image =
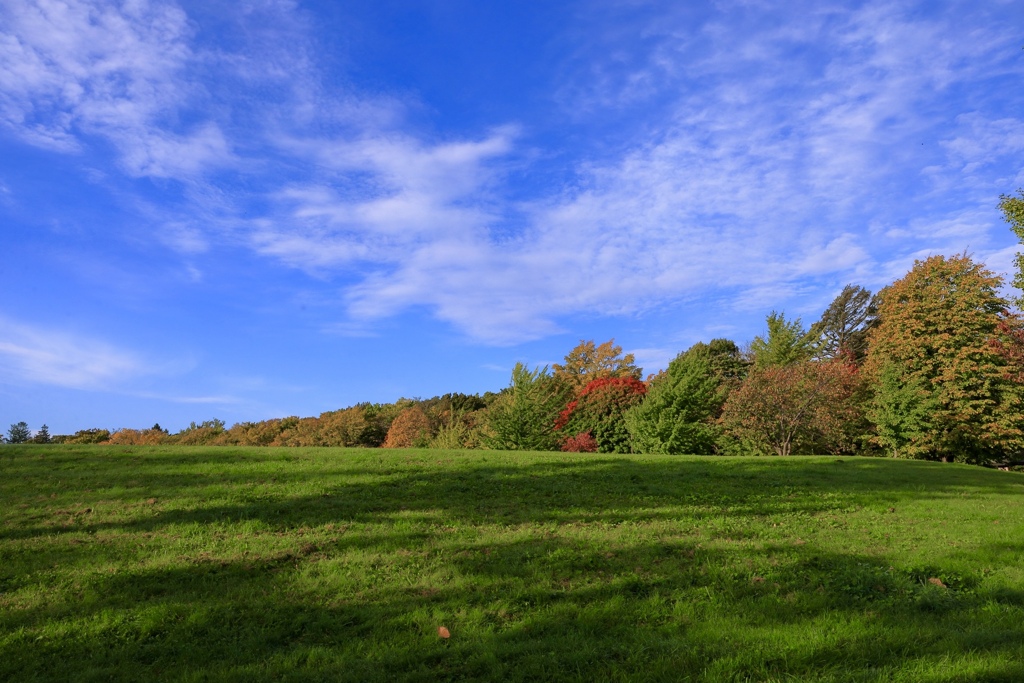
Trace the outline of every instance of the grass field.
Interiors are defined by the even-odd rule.
[[[949,464],[853,458],[709,458],[441,451],[54,446],[0,447],[0,680],[167,681],[333,680],[1024,681],[1024,475]]]

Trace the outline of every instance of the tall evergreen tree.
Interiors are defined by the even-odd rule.
[[[28,442],[31,437],[31,432],[26,422],[22,421],[11,425],[7,434],[7,441],[11,444],[19,444]]]
[[[715,340],[711,345],[700,343],[678,355],[669,365],[666,371],[652,382],[644,401],[627,411],[625,419],[632,441],[633,451],[642,453],[707,454],[713,451],[719,429],[714,421],[721,409],[727,395],[725,372],[739,371],[739,365],[716,369],[712,360],[717,360],[721,366],[724,357],[713,355],[712,350],[716,342],[728,340]]]
[[[525,364],[517,363],[512,372],[511,384],[488,408],[486,419],[487,432],[484,438],[485,446],[501,450],[557,450],[560,434],[556,432],[555,421],[570,395],[565,384],[554,379],[548,372],[547,366],[531,370]]]
[[[771,311],[766,320],[768,329],[766,337],[756,336],[749,346],[754,367],[761,369],[768,367],[781,367],[795,364],[812,357],[815,352],[815,336],[803,328],[801,320],[787,321],[782,313]]]
[[[47,425],[44,423],[33,437],[31,442],[39,444],[46,444],[51,442],[51,436]]]
[[[866,353],[869,332],[876,319],[876,302],[870,291],[859,286],[847,285],[824,312],[820,320],[811,327],[810,335],[817,340],[817,357],[827,359],[843,356],[856,362],[861,361]]]

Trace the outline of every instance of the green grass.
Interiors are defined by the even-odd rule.
[[[1024,475],[956,465],[860,458],[707,458],[439,451],[7,446],[0,448],[0,680],[138,681],[377,680],[1011,681],[1024,681]],[[450,629],[450,640],[438,637],[438,626]]]

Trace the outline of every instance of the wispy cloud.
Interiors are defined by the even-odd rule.
[[[0,318],[0,356],[3,360],[0,372],[8,382],[47,384],[78,389],[105,390],[121,385],[153,372],[154,368],[138,355],[130,351],[105,342],[61,331],[43,329]]]
[[[172,403],[191,404],[233,405],[242,402],[239,398],[227,395],[203,396],[182,396],[157,393],[142,392],[131,394],[140,398],[155,399]]]
[[[215,121],[202,121],[194,125],[184,125],[175,119],[202,90],[188,82],[188,68],[196,58],[190,46],[192,28],[184,11],[172,3],[142,0],[127,3],[74,0],[32,0],[0,4],[0,99],[0,122],[27,142],[60,151],[80,151],[84,136],[101,136],[119,149],[121,167],[132,176],[186,177],[231,160],[231,151],[224,135]]]
[[[936,145],[949,118],[947,90],[967,87],[987,71],[1007,70],[997,50],[1013,41],[1007,31],[981,17],[977,26],[956,26],[956,19],[921,20],[907,7],[875,2],[856,9],[830,8],[809,11],[797,25],[756,7],[742,32],[730,23],[736,14],[708,19],[697,41],[680,40],[680,26],[652,34],[650,59],[635,65],[630,78],[599,80],[594,87],[622,87],[586,104],[622,107],[643,99],[639,83],[679,85],[682,96],[666,105],[657,134],[635,140],[621,158],[579,165],[577,186],[517,208],[525,218],[513,240],[502,241],[485,228],[497,220],[483,211],[463,213],[440,231],[436,208],[457,195],[438,196],[408,212],[400,199],[393,207],[384,200],[382,215],[398,218],[393,226],[375,223],[371,238],[290,240],[292,263],[302,251],[314,262],[327,258],[362,260],[382,266],[349,289],[350,312],[357,317],[387,316],[408,306],[424,306],[473,336],[493,343],[514,343],[559,331],[558,319],[567,313],[630,314],[700,296],[710,289],[733,289],[742,305],[784,302],[805,292],[814,279],[857,279],[875,287],[887,282],[893,261],[908,266],[924,241],[934,252],[987,244],[993,221],[939,204],[933,210],[913,197],[893,197],[893,185],[903,191],[915,186],[903,178],[933,174],[928,194],[970,175],[970,184],[991,190],[992,179],[981,172],[986,160],[1011,153],[1022,120],[980,113],[965,97],[958,125],[963,135]],[[880,240],[867,240],[863,225],[886,216],[905,226]],[[404,249],[401,258],[383,257],[373,240],[405,230],[394,244]],[[322,213],[352,226],[353,204],[340,204],[346,213]],[[925,213],[919,217],[893,208],[901,201]],[[399,167],[422,168],[407,150]],[[386,171],[366,165],[373,178],[387,177]],[[693,41],[703,49],[699,57],[692,55]]]
[[[818,284],[846,280],[879,287],[923,251],[956,251],[968,247],[1003,258],[1002,245],[992,244],[994,197],[1014,181],[1006,162],[1024,148],[1023,96],[1009,93],[997,107],[977,84],[1024,71],[1006,56],[1018,39],[998,17],[967,3],[923,19],[918,3],[800,4],[725,2],[699,9],[612,2],[594,5],[592,22],[567,33],[578,49],[555,70],[564,80],[551,99],[561,132],[600,138],[609,120],[621,122],[607,142],[546,151],[573,158],[561,184],[540,188],[512,179],[511,168],[528,164],[532,122],[493,121],[494,128],[441,137],[409,124],[401,97],[324,87],[312,46],[314,28],[291,3],[254,3],[242,21],[262,22],[250,45],[201,49],[194,24],[176,4],[152,1],[128,4],[40,1],[4,5],[0,35],[0,122],[29,142],[72,153],[98,135],[114,146],[124,175],[188,180],[182,206],[159,219],[155,237],[187,257],[226,241],[326,280],[340,280],[348,317],[335,329],[363,333],[374,320],[421,307],[473,338],[500,345],[556,334],[568,314],[631,315],[700,301],[712,292],[737,310],[801,303]],[[215,97],[188,77],[192,68],[208,73],[222,69],[247,82],[273,83],[264,99]],[[230,169],[230,179],[209,177],[214,169]],[[620,50],[623,33],[640,36]]]

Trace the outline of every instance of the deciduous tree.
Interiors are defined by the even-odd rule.
[[[827,452],[837,453],[851,450],[855,447],[854,431],[861,418],[858,397],[859,380],[857,367],[840,359],[831,361],[805,361],[787,365],[756,368],[751,371],[740,388],[730,394],[724,405],[721,422],[729,434],[745,446],[759,452],[770,452],[781,455]]]
[[[646,393],[647,385],[633,377],[608,377],[593,380],[577,392],[576,396],[559,415],[555,426],[563,435],[563,447],[565,439],[588,433],[596,440],[599,452],[607,453],[614,452],[627,453],[631,451],[629,431],[624,420],[626,411],[641,401]]]
[[[383,445],[384,448],[395,448],[426,447],[432,439],[430,420],[419,405],[413,405],[403,410],[392,422]]]
[[[1003,280],[964,254],[948,258],[938,255],[916,263],[910,273],[880,292],[878,309],[879,323],[872,331],[865,369],[875,390],[870,417],[877,426],[879,443],[895,456],[964,461],[979,463],[1021,451],[1024,441],[1022,411],[1024,395],[1012,357],[1000,353],[994,344],[1012,319],[998,290]]]
[[[92,428],[77,431],[73,435],[61,437],[60,441],[63,443],[76,444],[96,444],[106,442],[111,435],[110,431],[106,429],[96,428]]]
[[[350,447],[359,445],[359,438],[368,425],[364,408],[358,405],[340,410],[321,413],[319,419],[320,425],[320,439],[323,446]]]
[[[156,445],[161,443],[166,435],[162,430],[143,430],[124,428],[113,432],[108,439],[108,443],[120,445]]]
[[[555,378],[567,384],[574,390],[581,388],[593,380],[612,377],[641,379],[642,369],[636,366],[633,354],[622,354],[622,347],[614,344],[614,338],[597,346],[593,341],[582,341],[564,357],[564,364],[554,364],[552,368]]]
[[[216,439],[225,433],[225,425],[224,420],[216,419],[204,421],[200,423],[193,422],[185,429],[170,437],[170,442],[184,445],[206,445],[211,443]]]

